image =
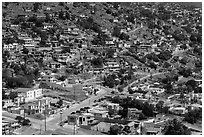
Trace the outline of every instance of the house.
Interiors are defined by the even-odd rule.
[[[10,44],[6,45],[8,44],[3,44],[3,50],[10,51],[12,51],[14,49],[14,45],[12,44]]]
[[[7,118],[9,117],[2,116],[2,135],[8,135],[12,133],[13,131],[21,127],[19,123],[18,125],[18,121],[12,118]]]
[[[27,36],[20,36],[19,39],[20,40],[25,44],[22,45],[28,49],[28,50],[32,50],[36,48],[35,47],[34,40],[31,38]]]
[[[146,129],[146,135],[157,135],[161,134],[161,128],[150,127]]]
[[[120,68],[120,64],[118,62],[114,61],[108,61],[104,64],[106,64],[106,67],[105,68],[110,71],[119,71]]]
[[[93,114],[89,113],[84,113],[82,114],[78,114],[80,115],[74,114],[68,115],[68,124],[70,125],[74,125],[75,124],[77,126],[84,125],[88,126],[87,125],[93,124],[92,123],[94,120],[95,119]]]
[[[4,104],[2,108],[5,109],[6,109],[10,106],[15,106],[15,105],[11,99],[5,99],[1,101],[5,103]]]
[[[25,104],[21,105],[22,108],[26,110],[26,112],[28,115],[38,113],[44,113],[44,111],[49,109],[50,107],[50,102],[49,98],[44,98],[40,99],[28,102]]]
[[[108,47],[113,46],[115,45],[114,41],[110,41],[112,40],[108,41],[105,41],[105,42]]]
[[[157,95],[164,92],[164,89],[151,87],[149,87],[148,86],[147,91],[149,91],[154,94],[158,94]]]
[[[142,112],[142,110],[138,110],[137,108],[128,108],[127,118],[128,117],[130,119],[138,118],[139,116]]]
[[[98,66],[98,68],[92,67],[92,71],[91,72],[95,74],[101,74],[99,73],[104,72],[105,69],[103,67],[99,68]]]
[[[42,78],[40,80],[40,81],[53,83],[57,82],[57,80],[54,76],[50,75],[46,75],[42,76]]]
[[[108,111],[104,110],[105,109],[98,107],[94,107],[96,108],[89,109],[88,112],[93,114],[95,118],[107,118],[108,116]]]
[[[186,113],[187,112],[186,108],[182,107],[173,107],[168,110],[174,114],[181,115]]]
[[[20,107],[13,107],[7,112],[10,112],[14,114],[23,115],[25,111],[25,110]]]
[[[68,115],[67,120],[69,125],[75,125],[79,126],[80,125],[79,122],[79,115],[73,114],[72,115]]]
[[[30,88],[19,88],[13,91],[18,93],[18,96],[23,96],[24,100],[23,98],[24,102],[27,102],[33,100],[37,98],[42,97],[43,93],[42,94],[42,89]]]
[[[120,108],[119,104],[116,103],[106,102],[103,104],[102,105],[104,106],[109,110],[119,111],[120,109]]]
[[[81,123],[81,125],[89,125],[93,123],[94,119],[95,119],[93,114],[89,113],[84,113],[83,112],[82,117],[83,118],[79,119]]]
[[[42,29],[48,29],[53,28],[53,25],[49,23],[43,23],[44,28]]]
[[[50,60],[46,62],[46,64],[49,68],[54,69],[61,69],[62,68],[62,64],[52,60]]]

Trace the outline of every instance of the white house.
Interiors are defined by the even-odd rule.
[[[26,102],[33,100],[37,98],[42,97],[43,93],[42,94],[42,89],[41,88],[37,89],[33,88],[19,88],[15,90],[16,93],[17,91],[18,95],[22,95],[25,99],[25,103]]]

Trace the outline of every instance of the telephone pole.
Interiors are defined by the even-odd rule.
[[[76,102],[75,91],[75,84],[74,87],[74,99]]]
[[[74,128],[73,133],[75,136],[75,121],[74,124]]]
[[[46,105],[45,107],[45,132],[46,130]]]
[[[62,115],[63,113],[61,109],[60,111],[60,124],[61,122],[60,126],[62,123]]]
[[[40,135],[41,133],[41,127],[42,125],[40,123]]]

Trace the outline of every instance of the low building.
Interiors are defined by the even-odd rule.
[[[174,114],[181,115],[181,114],[185,114],[187,112],[186,108],[182,107],[173,107],[168,110]]]
[[[95,118],[107,118],[108,116],[108,111],[103,108],[99,107],[96,107],[89,109],[88,112],[93,114]]]
[[[150,127],[146,129],[146,135],[157,135],[161,134],[161,129],[160,128]]]
[[[18,96],[20,96],[24,98],[25,99],[17,100],[18,101],[24,100],[24,102],[28,102],[37,98],[38,98],[42,97],[43,93],[42,94],[42,89],[40,88],[19,88],[14,91],[15,92],[19,93],[18,94]]]
[[[50,102],[49,98],[45,98],[37,100],[29,102],[28,102],[25,104],[21,105],[21,106],[25,111],[28,115],[39,113],[44,113],[44,111],[49,109],[50,107]]]
[[[20,128],[22,126],[19,125],[17,120],[10,118],[2,116],[2,135],[9,135],[16,129]]]
[[[136,119],[134,118],[138,119],[140,114],[142,113],[142,110],[138,110],[137,108],[128,108],[127,118],[128,117],[130,119]]]
[[[12,100],[10,99],[5,99],[1,101],[4,102],[3,109],[8,110],[6,109],[10,106],[14,106],[14,104]]]

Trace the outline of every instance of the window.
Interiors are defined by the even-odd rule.
[[[83,121],[85,121],[85,118],[83,118]]]

